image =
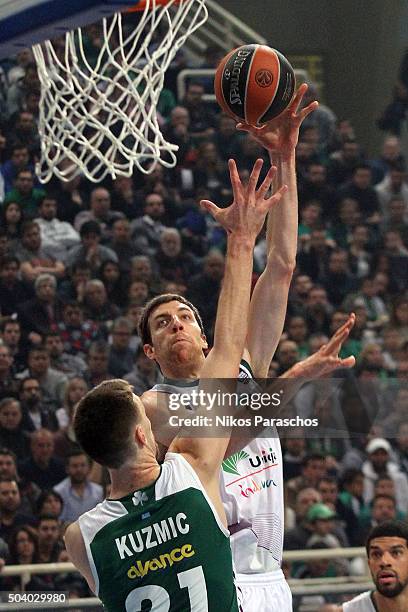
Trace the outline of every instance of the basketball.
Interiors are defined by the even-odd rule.
[[[259,126],[269,121],[283,112],[291,101],[295,87],[295,77],[293,68],[286,58],[278,51],[265,45],[251,44],[242,46],[228,53],[221,61],[216,71],[214,85],[215,93],[218,103],[225,112],[236,120],[244,122],[254,126]]]

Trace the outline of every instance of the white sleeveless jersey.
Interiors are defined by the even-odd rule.
[[[254,439],[250,444],[224,461],[220,477],[221,496],[225,509],[231,537],[231,545],[235,571],[242,574],[254,574],[272,572],[280,567],[282,559],[284,523],[283,471],[281,446],[276,428],[270,428],[266,437]],[[163,393],[181,393],[186,394],[198,386],[198,381],[192,381],[179,387],[175,381],[167,381],[154,386],[152,390]],[[239,377],[242,382],[240,386],[241,392],[249,392],[248,384],[253,388],[254,383],[248,383],[252,376],[251,369],[245,361],[241,361]]]
[[[377,612],[372,600],[372,592],[368,591],[357,596],[350,601],[343,604],[343,612]]]

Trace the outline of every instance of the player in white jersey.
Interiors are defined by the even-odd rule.
[[[275,431],[270,437],[252,441],[237,441],[229,446],[228,460],[223,463],[223,499],[232,536],[232,545],[238,585],[242,591],[244,612],[257,609],[261,612],[292,612],[291,594],[280,568],[283,538],[283,489],[282,460],[279,439]],[[282,332],[286,313],[288,292],[296,259],[298,213],[295,165],[295,150],[300,125],[305,117],[316,108],[317,102],[298,112],[307,86],[302,84],[289,108],[278,118],[259,130],[245,126],[270,152],[278,169],[280,181],[288,185],[288,190],[279,206],[268,213],[267,248],[267,265],[256,285],[251,302],[246,350],[243,356],[246,366],[241,361],[241,375],[245,366],[249,375],[264,379]],[[199,314],[192,304],[176,294],[157,298],[147,305],[141,319],[140,332],[146,355],[157,362],[170,387],[177,381],[199,379],[208,346]],[[340,366],[351,367],[355,359],[342,360],[338,358],[338,351],[354,323],[352,316],[328,346],[290,370],[284,377],[299,377],[318,376]],[[162,428],[165,418],[158,408],[158,394],[162,389],[146,392],[142,397],[158,440],[167,448],[170,442]],[[227,231],[229,226],[228,209],[220,210],[213,203],[205,202],[205,207]]]
[[[408,608],[408,522],[392,520],[383,523],[373,528],[368,537],[366,545],[369,566],[376,589],[366,592],[343,604],[342,612],[406,612]]]

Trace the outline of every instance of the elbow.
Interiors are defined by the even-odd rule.
[[[268,257],[266,268],[267,273],[286,281],[290,284],[296,267],[296,258],[291,256],[286,257],[272,253],[270,257]]]

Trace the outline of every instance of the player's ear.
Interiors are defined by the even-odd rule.
[[[144,352],[147,357],[151,360],[155,360],[155,351],[153,346],[149,344],[144,344],[143,347]]]
[[[146,443],[146,437],[145,432],[141,424],[138,424],[135,429],[134,438],[137,445],[143,445],[143,447]]]
[[[205,349],[208,349],[208,344],[206,336],[203,332],[201,335],[202,343],[203,341],[203,347],[201,348]]]

